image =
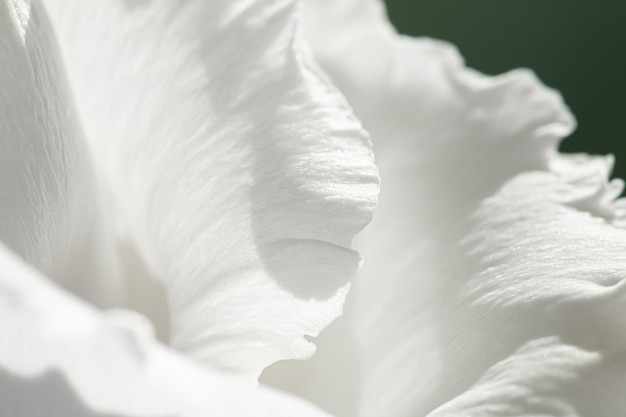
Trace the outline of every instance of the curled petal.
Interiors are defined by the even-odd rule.
[[[505,391],[532,385],[544,376],[554,383],[557,391],[569,383],[559,376],[566,373],[570,381],[584,378],[589,356],[602,362],[626,349],[626,328],[623,323],[626,234],[622,228],[624,202],[614,199],[621,193],[622,181],[608,181],[612,160],[581,155],[568,156],[557,153],[558,141],[573,130],[575,123],[559,94],[541,84],[530,70],[518,70],[496,77],[487,77],[465,67],[462,59],[451,45],[428,39],[411,39],[393,34],[375,9],[362,2],[360,10],[369,12],[370,32],[358,25],[342,29],[350,40],[343,50],[325,49],[320,42],[317,52],[323,65],[344,92],[374,139],[383,184],[377,216],[361,242],[367,264],[355,288],[355,324],[363,358],[363,384],[360,408],[362,416],[392,415],[397,417],[424,415],[473,387],[460,401],[481,402],[475,414],[487,416],[550,414],[549,408],[533,408],[533,401],[510,403],[512,412],[499,414],[498,404],[505,403]],[[561,396],[557,415],[622,415],[625,405],[589,394],[582,402],[569,394]],[[550,371],[538,366],[523,368],[537,340],[552,338],[554,347],[546,349],[546,366],[564,367]],[[313,27],[322,23],[311,19],[305,27],[309,37],[319,36]],[[610,379],[607,367],[597,366],[598,377]],[[561,352],[568,353],[567,360],[550,362]],[[306,5],[318,11],[323,3],[310,2]],[[474,415],[469,407],[457,415]]]
[[[61,416],[74,417],[204,417],[213,415],[228,416],[297,416],[324,417],[324,413],[301,401],[264,388],[254,389],[234,378],[200,368],[178,354],[160,345],[154,340],[149,322],[142,316],[123,310],[101,313],[53,285],[4,247],[0,245],[0,308],[2,341],[0,347],[0,412],[2,416],[27,417]]]
[[[213,366],[256,377],[265,366],[279,359],[308,357],[315,348],[303,335],[315,336],[340,313],[350,278],[361,260],[350,248],[352,238],[370,219],[377,195],[377,175],[368,139],[341,96],[325,80],[297,40],[292,1],[191,1],[181,4],[168,1],[132,2],[119,0],[100,2],[49,0],[50,11],[60,34],[70,76],[100,169],[115,197],[119,215],[144,258],[166,286],[171,315],[172,342],[175,347]]]

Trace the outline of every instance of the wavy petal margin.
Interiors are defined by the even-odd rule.
[[[68,417],[203,417],[216,415],[225,416],[299,416],[322,417],[326,415],[310,405],[289,396],[263,388],[254,389],[238,379],[201,368],[180,355],[158,344],[154,338],[148,321],[135,313],[121,310],[102,313],[61,290],[0,244],[0,332],[2,339],[0,346],[0,414],[4,416],[23,417],[61,416]]]
[[[353,313],[361,351],[363,381],[359,414],[366,417],[384,415],[398,417],[425,415],[439,406],[436,416],[624,415],[626,406],[612,387],[624,387],[624,376],[607,365],[623,363],[626,331],[623,319],[626,269],[626,235],[623,226],[622,181],[608,181],[612,159],[557,153],[558,142],[573,130],[575,122],[558,93],[543,86],[529,70],[518,70],[496,77],[487,77],[466,68],[456,49],[442,42],[398,36],[390,28],[378,4],[346,0],[342,2],[309,1],[304,28],[322,65],[345,94],[373,138],[383,183],[377,216],[360,241],[366,264],[354,287],[355,307]],[[347,40],[328,48],[321,34]],[[597,381],[611,381],[606,396]],[[350,11],[361,17],[351,26]]]
[[[59,34],[75,94],[100,171],[110,186],[122,218],[141,252],[166,287],[171,314],[172,345],[213,366],[256,378],[267,364],[281,359],[310,357],[315,346],[302,336],[315,336],[340,314],[350,278],[359,266],[360,256],[349,248],[354,235],[369,222],[377,199],[378,179],[369,140],[342,97],[323,79],[294,34],[295,24],[292,1],[189,1],[181,4],[168,1],[134,2],[118,0],[99,2],[52,0],[46,2]]]

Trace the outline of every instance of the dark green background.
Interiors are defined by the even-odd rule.
[[[578,120],[578,130],[563,142],[561,149],[568,152],[611,153],[617,155],[614,176],[626,179],[626,1],[620,0],[437,0],[387,0],[388,10],[391,20],[401,33],[419,36],[424,35],[451,41],[459,47],[469,65],[488,74],[497,74],[516,67],[532,68],[546,84],[560,90]]]

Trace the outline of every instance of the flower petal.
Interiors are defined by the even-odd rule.
[[[620,181],[608,182],[611,159],[557,154],[557,142],[572,130],[575,122],[558,94],[542,85],[530,71],[518,70],[493,78],[468,70],[453,46],[431,40],[400,37],[389,32],[386,21],[372,28],[333,26],[351,40],[341,48],[315,50],[325,68],[347,96],[374,139],[383,184],[377,216],[362,238],[365,268],[354,289],[357,331],[363,356],[362,416],[390,415],[394,417],[424,415],[478,383],[465,399],[481,402],[483,409],[462,408],[458,415],[537,415],[532,402],[508,405],[516,412],[499,414],[498,404],[519,384],[532,385],[544,375],[560,389],[562,372],[572,380],[584,378],[588,355],[602,362],[626,348],[626,329],[621,316],[625,308],[626,232],[617,226],[623,223],[623,201],[614,201],[623,188]],[[625,406],[618,401],[603,401],[601,396],[588,395],[580,402],[569,392],[561,399],[572,411],[569,415],[623,415]],[[547,352],[544,364],[561,368],[546,370],[541,366],[527,367],[530,346],[547,337],[559,339]],[[313,26],[335,21],[327,16],[323,22],[312,20],[305,26],[309,37],[319,36]],[[597,366],[598,378],[610,380],[607,367]],[[555,360],[562,351],[572,351],[562,363]],[[311,0],[307,7],[322,7]],[[370,13],[371,23],[380,16]]]
[[[348,296],[344,309],[344,314],[336,320],[315,339],[317,350],[315,355],[311,359],[304,361],[289,360],[276,363],[266,369],[260,379],[261,383],[292,393],[297,396],[308,400],[335,416],[352,417],[357,415],[357,406],[361,385],[361,360],[355,338],[353,320],[358,320],[354,316],[354,309],[352,305],[354,297]]]
[[[604,355],[564,343],[556,338],[547,337],[530,342],[521,347],[518,351],[490,368],[472,388],[434,411],[428,417],[489,416],[507,417],[528,416],[588,416],[609,417],[623,414],[626,409],[623,398],[623,392],[626,387],[626,358],[623,353],[615,355]]]
[[[353,237],[370,219],[377,195],[377,175],[368,139],[341,96],[321,76],[295,37],[292,1],[191,1],[181,4],[168,1],[132,2],[119,0],[103,2],[49,0],[50,11],[59,30],[72,81],[91,143],[133,238],[140,241],[140,251],[168,288],[174,346],[202,361],[224,369],[256,377],[266,365],[283,358],[305,358],[315,350],[303,335],[316,335],[340,313],[350,277],[359,265],[359,255],[349,249]]]
[[[199,368],[181,356],[159,345],[152,337],[150,327],[145,317],[123,310],[100,313],[72,296],[61,291],[0,244],[0,308],[2,341],[0,347],[0,415],[22,417],[65,416],[70,417],[119,417],[158,416],[204,417],[213,415],[228,416],[300,416],[323,417],[324,413],[299,400],[264,388],[255,389],[231,377]]]
[[[95,180],[92,173],[88,154],[67,87],[67,82],[51,27],[38,2],[23,0],[0,0],[0,238],[27,261],[63,284],[95,300],[102,301],[117,297],[120,292],[119,282],[115,282],[114,264],[110,262],[111,240],[107,240],[98,211]],[[91,270],[89,282],[85,282],[83,274],[86,268]]]

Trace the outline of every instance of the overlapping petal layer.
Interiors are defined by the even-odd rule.
[[[610,381],[611,387],[623,387],[626,379],[619,371],[626,346],[626,330],[623,320],[626,267],[626,234],[621,227],[624,203],[616,199],[622,191],[622,181],[607,182],[612,160],[581,155],[567,156],[556,153],[557,142],[574,128],[574,121],[558,94],[542,85],[530,71],[520,70],[491,78],[467,69],[455,49],[443,42],[395,36],[374,3],[309,1],[305,29],[323,66],[342,90],[373,137],[383,183],[377,216],[363,237],[364,272],[355,286],[355,324],[361,349],[363,381],[360,416],[388,415],[398,417],[424,415],[459,395],[464,394],[434,414],[450,416],[623,415],[626,406],[617,396],[605,395],[599,381]],[[321,34],[348,40],[338,45],[326,45]],[[350,10],[370,25],[350,25]]]
[[[99,302],[118,297],[121,290],[112,252],[112,239],[105,233],[103,223],[98,214],[97,186],[94,180],[88,153],[70,96],[58,49],[48,21],[37,3],[24,0],[0,1],[0,143],[0,239],[29,262],[66,286],[70,286],[83,295]],[[91,270],[89,284],[83,281],[85,269]]]
[[[242,381],[203,369],[155,342],[149,322],[138,314],[122,310],[102,313],[62,290],[0,242],[0,415],[20,417],[54,416],[111,417],[284,415],[323,416],[314,407],[268,390],[242,387]],[[97,186],[90,169],[89,160],[67,91],[63,72],[56,54],[54,37],[38,1],[0,1],[0,112],[1,166],[0,209],[2,217],[0,238],[40,270],[51,272],[63,283],[84,296],[97,298],[112,287],[99,287],[95,275],[114,279],[108,274],[111,264],[87,258],[86,253],[102,256],[101,245],[112,243],[102,223]],[[119,302],[118,295],[103,298],[103,303]]]
[[[255,377],[268,364],[283,358],[305,358],[315,349],[303,336],[316,335],[340,313],[350,277],[358,266],[360,257],[349,248],[354,235],[369,221],[377,195],[377,175],[368,139],[341,96],[321,77],[294,35],[295,25],[291,1],[191,1],[180,4],[167,1],[138,2],[118,0],[103,2],[52,0],[46,2],[62,41],[62,48],[92,149],[129,230],[151,268],[166,285],[171,314],[172,344],[207,364]]]
[[[42,417],[53,416],[76,417],[203,417],[215,415],[239,417],[244,416],[301,416],[322,417],[326,415],[309,404],[264,388],[255,389],[232,377],[203,369],[179,355],[159,345],[152,336],[150,326],[146,319],[129,311],[118,310],[103,314],[57,288],[1,245],[0,250],[0,317],[0,330],[2,337],[0,344],[0,415],[16,417]]]

